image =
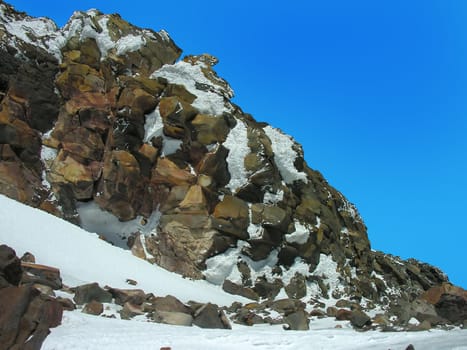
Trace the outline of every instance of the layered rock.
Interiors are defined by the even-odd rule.
[[[47,269],[43,265],[35,270],[36,274],[29,270],[28,274],[23,274],[20,260],[13,249],[5,245],[0,245],[0,343],[2,349],[24,349],[39,350],[44,340],[49,333],[49,329],[60,325],[62,317],[63,308],[58,301],[41,292],[43,284],[37,284],[41,282],[46,282],[50,279],[46,277],[41,278],[41,274],[38,270],[44,273]],[[23,281],[25,276],[27,280]]]
[[[291,298],[349,299],[386,305],[403,300],[410,302],[431,287],[447,281],[447,277],[436,268],[413,260],[406,261],[371,250],[365,225],[356,208],[304,161],[303,150],[291,137],[245,113],[231,101],[233,90],[213,69],[218,60],[211,55],[188,56],[177,62],[181,51],[164,31],[156,32],[132,26],[117,15],[105,15],[97,11],[77,12],[63,28],[59,29],[50,20],[31,18],[2,3],[0,17],[1,58],[0,73],[0,192],[33,206],[38,207],[88,228],[88,217],[83,209],[93,205],[123,224],[100,233],[116,245],[125,239],[134,253],[169,270],[194,278],[205,278],[229,291],[257,300],[286,295]],[[98,218],[105,214],[97,210],[93,216]],[[95,230],[102,230],[103,224],[97,224]]]

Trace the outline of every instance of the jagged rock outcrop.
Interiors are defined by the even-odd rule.
[[[44,340],[49,333],[51,328],[56,327],[61,323],[63,308],[58,301],[41,292],[41,285],[39,280],[44,281],[49,280],[42,275],[46,268],[42,266],[35,270],[23,274],[23,270],[20,260],[13,249],[5,245],[0,245],[0,348],[5,349],[20,349],[39,350]],[[29,277],[24,281],[24,276]]]
[[[224,286],[225,290],[257,300],[286,295],[291,298],[346,299],[388,306],[403,301],[411,302],[431,287],[447,282],[447,277],[435,267],[413,260],[405,261],[371,249],[365,225],[356,208],[304,161],[303,150],[291,137],[245,113],[231,101],[233,90],[213,69],[218,60],[210,55],[188,56],[178,61],[181,51],[164,31],[157,32],[132,26],[117,15],[105,15],[95,10],[75,13],[64,27],[59,29],[49,19],[29,17],[0,2],[0,193],[94,230],[114,244],[128,243],[134,253],[171,271]],[[119,224],[106,227],[95,222],[99,217],[112,218]]]

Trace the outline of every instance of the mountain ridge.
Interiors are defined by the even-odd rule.
[[[172,271],[194,279],[204,279],[223,286],[224,290],[258,301],[282,297],[333,302],[344,299],[386,307],[411,302],[431,287],[449,281],[438,268],[413,260],[404,260],[371,250],[365,225],[356,208],[318,172],[309,168],[304,160],[302,147],[291,137],[264,123],[260,123],[232,102],[233,90],[213,69],[218,59],[208,54],[180,58],[181,51],[165,31],[156,32],[132,26],[117,15],[105,15],[95,10],[76,12],[60,30],[50,20],[33,18],[15,11],[4,3],[0,3],[1,72],[0,142],[1,146],[0,193],[102,234],[106,240],[123,247],[127,245],[135,255]],[[336,273],[328,277],[329,265]]]

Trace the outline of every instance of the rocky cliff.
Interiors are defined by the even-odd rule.
[[[437,268],[411,259],[407,261],[371,249],[364,222],[355,207],[304,161],[302,148],[289,136],[268,124],[259,122],[232,102],[233,92],[228,83],[217,75],[214,69],[217,59],[207,54],[180,58],[181,51],[164,30],[158,32],[133,26],[117,15],[105,15],[96,10],[75,13],[63,28],[58,28],[50,19],[29,17],[0,1],[0,193],[58,216],[97,233],[110,242],[132,250],[135,255],[190,278],[207,280],[220,285],[226,290],[255,300],[284,297],[299,299],[309,302],[346,300],[385,307],[411,301],[433,286],[447,281],[447,277]]]

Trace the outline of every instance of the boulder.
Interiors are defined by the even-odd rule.
[[[459,287],[454,286],[448,283],[444,283],[433,287],[426,291],[420,298],[421,299],[434,306],[437,314],[441,317],[455,324],[463,323],[464,320],[467,319],[467,291]]]
[[[30,283],[35,283],[40,284],[51,287],[52,289],[57,290],[61,289],[63,285],[59,269],[49,266],[26,262],[22,262],[21,265],[25,273],[23,275],[22,282],[23,284]]]
[[[63,310],[68,311],[72,311],[76,309],[76,306],[72,300],[68,298],[57,297],[55,300],[62,306]]]
[[[148,299],[148,303],[144,305],[144,310],[147,312],[153,311],[176,312],[180,313],[191,314],[192,312],[191,308],[182,303],[182,302],[173,296],[169,295],[164,297],[153,297]]]
[[[227,279],[223,282],[222,288],[225,292],[236,295],[239,295],[252,300],[259,300],[259,296],[258,295],[253,289],[234,283]]]
[[[153,313],[151,318],[154,322],[180,326],[192,326],[193,322],[193,317],[189,314],[181,312],[171,311],[159,311],[157,310]]]
[[[306,296],[307,289],[306,284],[306,279],[303,275],[296,273],[291,279],[288,285],[285,286],[285,291],[288,297],[291,298],[296,299],[300,299]]]
[[[103,304],[94,300],[93,300],[90,302],[85,304],[82,310],[82,312],[87,314],[94,315],[98,315],[102,314],[104,309]]]
[[[160,100],[159,107],[159,111],[164,124],[164,134],[171,137],[179,139],[184,138],[185,134],[187,131],[187,123],[191,121],[196,116],[197,112],[192,106],[176,96],[164,97]]]
[[[275,301],[270,305],[271,309],[283,315],[286,315],[294,313],[301,310],[304,310],[306,305],[301,300],[295,299],[281,299]]]
[[[287,324],[286,330],[309,330],[309,321],[307,313],[303,310],[300,310],[293,313],[287,315],[284,319],[284,320]]]
[[[49,333],[49,329],[58,326],[61,322],[63,310],[61,305],[55,300],[40,296],[40,292],[31,286],[23,286],[17,287],[13,286],[0,289],[0,330],[0,344],[6,349],[13,348],[39,350],[46,337]]]
[[[231,329],[230,323],[222,310],[220,310],[218,306],[210,303],[207,303],[198,308],[194,313],[194,317],[193,324],[201,328],[212,328],[227,329]]]
[[[193,185],[196,181],[195,176],[191,173],[189,169],[182,169],[178,167],[176,163],[167,158],[160,158],[157,163],[157,164],[152,173],[151,182],[157,184],[168,184],[174,186],[189,185]]]
[[[98,189],[100,194],[94,197],[95,201],[104,209],[109,211],[123,221],[132,220],[136,215],[137,209],[142,205],[141,202],[144,198],[142,193],[145,182],[141,177],[139,164],[135,157],[130,152],[123,150],[115,150],[111,152],[108,152],[104,158],[104,164],[102,172],[102,177],[99,183]]]
[[[62,185],[66,185],[70,187],[76,199],[89,199],[93,196],[94,181],[98,179],[99,174],[94,170],[91,164],[85,165],[80,162],[63,150],[61,150],[53,162],[51,168],[48,178],[52,184]]]
[[[341,321],[349,321],[352,319],[353,313],[352,311],[344,309],[338,309],[336,313],[336,320]]]
[[[222,201],[217,204],[213,213],[212,223],[213,227],[225,233],[241,239],[248,239],[248,234],[247,230],[249,223],[249,214],[248,205],[241,199],[231,196],[225,196]]]
[[[126,302],[123,304],[123,308],[119,311],[121,319],[129,320],[130,319],[136,316],[139,316],[144,315],[143,306],[141,305],[137,305],[133,304],[130,302]]]
[[[16,256],[16,252],[10,247],[6,245],[0,245],[0,288],[7,287],[11,285],[18,286],[21,280],[22,276],[22,270],[21,263],[20,259]]]
[[[96,283],[91,283],[75,287],[73,290],[75,294],[73,298],[74,302],[79,305],[84,305],[82,304],[88,303],[92,301],[95,301],[103,303],[108,303],[112,301],[112,294],[109,292],[103,289]]]
[[[358,328],[364,328],[362,327],[367,326],[371,325],[371,319],[367,314],[360,310],[353,310],[350,319],[350,321],[353,327]]]
[[[225,119],[222,117],[211,116],[203,114],[197,114],[195,118],[191,122],[191,124],[194,129],[195,136],[197,141],[204,145],[207,145],[215,143],[223,143],[226,139],[227,136],[230,129]]]
[[[435,306],[438,315],[448,320],[454,324],[462,324],[467,318],[467,300],[459,295],[447,294],[442,294],[438,302]]]
[[[135,305],[141,305],[146,299],[146,295],[144,291],[140,289],[126,289],[108,288],[108,290],[114,299],[116,304],[123,305],[128,302]]]

